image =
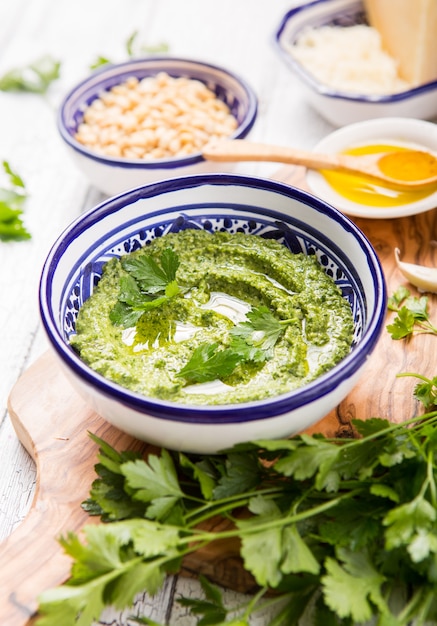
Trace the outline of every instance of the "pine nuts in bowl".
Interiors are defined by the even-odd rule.
[[[251,87],[241,78],[223,68],[197,61],[167,57],[157,58],[150,57],[107,66],[93,73],[69,92],[60,106],[58,117],[58,129],[74,160],[93,185],[108,195],[114,195],[133,187],[177,175],[219,171],[224,167],[228,169],[231,165],[207,162],[201,155],[202,147],[210,140],[221,137],[242,138],[247,135],[255,122],[257,111],[257,98]]]

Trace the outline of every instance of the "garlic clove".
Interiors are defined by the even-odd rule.
[[[400,250],[395,247],[395,257],[397,266],[406,279],[421,292],[426,292],[437,293],[437,268],[432,268],[409,263],[401,262],[400,259]]]

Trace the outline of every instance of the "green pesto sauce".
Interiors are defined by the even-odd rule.
[[[212,233],[193,229],[166,235],[130,255],[151,255],[158,264],[163,250],[170,247],[178,256],[177,284],[182,288],[182,294],[167,301],[160,307],[144,312],[136,326],[126,329],[112,323],[108,315],[118,300],[120,278],[125,272],[119,259],[113,259],[106,264],[101,278],[93,293],[80,310],[71,344],[89,366],[112,381],[143,395],[186,404],[204,405],[238,403],[263,399],[293,390],[313,380],[330,369],[349,353],[353,334],[353,321],[351,308],[332,279],[326,275],[314,256],[293,253],[276,241],[246,234]],[[217,342],[225,348],[230,344],[229,331],[236,323],[244,321],[248,309],[264,305],[279,319],[294,319],[275,346],[273,358],[264,362],[240,364],[224,381],[192,385],[176,375],[189,360],[195,348],[200,344]]]

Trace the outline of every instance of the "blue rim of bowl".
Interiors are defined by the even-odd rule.
[[[115,400],[125,406],[163,420],[202,424],[215,423],[226,424],[247,422],[270,418],[300,407],[317,398],[321,398],[337,388],[345,378],[350,378],[362,367],[375,347],[383,328],[387,302],[386,286],[382,267],[373,247],[367,238],[355,224],[338,210],[307,192],[273,180],[234,174],[209,174],[184,176],[145,185],[108,199],[81,215],[68,226],[53,245],[43,265],[39,288],[39,306],[42,323],[52,347],[61,359],[83,382],[97,388],[99,392]],[[102,213],[110,213],[135,200],[150,197],[176,189],[185,189],[202,185],[230,185],[240,185],[274,192],[293,198],[340,223],[349,232],[353,233],[365,255],[372,274],[375,287],[375,312],[369,322],[358,347],[331,370],[300,389],[260,401],[226,405],[208,406],[184,405],[151,398],[130,391],[98,374],[83,362],[66,342],[58,328],[50,303],[50,278],[52,271],[69,240],[74,239],[75,233],[83,224],[94,223],[100,219]],[[238,207],[243,214],[244,208]]]
[[[432,91],[437,89],[437,80],[426,83],[408,90],[389,95],[381,95],[353,94],[334,89],[321,83],[285,50],[281,42],[281,36],[288,23],[292,18],[300,13],[310,12],[314,7],[326,5],[328,10],[332,0],[315,0],[306,4],[300,5],[288,11],[281,20],[273,37],[273,43],[280,56],[291,69],[308,85],[315,91],[321,95],[332,98],[361,103],[365,103],[390,104],[403,101]],[[349,10],[362,8],[362,2],[352,2]],[[325,18],[334,17],[337,13],[331,13],[327,10]],[[326,19],[324,23],[329,23],[329,19]]]
[[[206,80],[208,73],[217,73],[234,82],[244,94],[247,99],[247,110],[244,118],[230,138],[235,139],[245,137],[249,132],[255,123],[258,107],[258,99],[252,87],[240,76],[222,67],[193,59],[169,57],[148,57],[132,59],[122,63],[105,65],[74,86],[65,96],[58,110],[57,119],[57,128],[64,141],[76,152],[99,163],[126,169],[171,169],[193,165],[204,160],[200,152],[187,157],[177,157],[170,159],[158,159],[147,161],[143,159],[113,158],[108,156],[100,155],[87,148],[75,140],[71,132],[72,124],[68,123],[66,112],[71,102],[75,100],[78,94],[86,93],[91,86],[96,86],[103,81],[107,88],[121,82],[140,69],[147,70],[150,66],[150,71],[145,71],[144,76],[154,75],[159,71],[166,71],[177,76],[181,73],[174,68],[186,66],[186,71],[182,74],[190,76],[190,68],[195,74],[196,79],[199,72]],[[93,97],[86,100],[87,104],[97,96],[97,89],[93,89]]]

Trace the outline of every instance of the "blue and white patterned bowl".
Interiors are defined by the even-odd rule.
[[[197,453],[213,453],[239,442],[264,438],[285,437],[302,430],[318,421],[342,401],[356,383],[369,355],[375,347],[383,326],[386,308],[386,289],[382,271],[375,251],[359,229],[339,211],[311,195],[279,182],[230,174],[212,174],[171,179],[137,188],[107,200],[82,215],[68,227],[54,244],[44,264],[40,285],[40,312],[49,341],[61,366],[74,386],[96,412],[118,428],[152,444]],[[330,371],[301,389],[261,401],[207,407],[182,405],[136,394],[106,379],[89,368],[69,346],[69,338],[74,329],[78,311],[97,283],[104,263],[110,258],[132,251],[154,238],[187,228],[246,232],[254,236],[274,237],[293,251],[316,255],[325,269],[335,280],[350,303],[355,318],[355,336],[350,354]]]
[[[406,117],[422,119],[434,119],[437,115],[437,80],[393,95],[364,95],[342,92],[321,83],[302,66],[291,54],[290,48],[303,30],[309,27],[316,28],[327,25],[344,26],[367,23],[365,10],[362,0],[316,0],[295,7],[286,13],[280,22],[274,36],[274,46],[278,53],[301,83],[308,101],[318,113],[335,126],[341,126],[373,118],[388,117]]]
[[[100,155],[78,142],[74,136],[85,110],[93,100],[109,89],[133,76],[139,79],[165,72],[174,77],[185,77],[201,81],[228,105],[238,124],[231,138],[245,138],[255,122],[257,114],[257,97],[250,85],[241,77],[223,68],[210,64],[194,60],[165,57],[148,57],[141,59],[135,59],[122,63],[109,65],[93,73],[77,85],[66,95],[58,111],[57,125],[59,132],[76,164],[95,187],[109,195],[113,195],[134,187],[166,178],[207,172],[229,170],[230,165],[206,161],[199,153],[188,156],[154,160],[115,158]]]

